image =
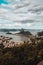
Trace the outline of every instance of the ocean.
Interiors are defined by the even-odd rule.
[[[29,38],[25,36],[21,35],[16,35],[14,34],[19,32],[19,30],[13,31],[10,30],[9,32],[12,33],[13,33],[13,35],[11,34],[5,34],[8,32],[5,31],[0,31],[0,36],[11,37],[12,39],[12,41],[18,42],[27,41]],[[24,31],[28,31],[34,35],[38,34],[36,33],[42,31],[43,31],[43,30],[26,30]]]

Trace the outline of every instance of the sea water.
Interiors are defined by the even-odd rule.
[[[15,35],[15,33],[19,33],[19,31],[11,31],[9,32],[14,34],[6,34],[7,32],[0,31],[0,36],[11,37],[13,41],[17,42],[26,41],[30,38],[29,37],[22,35]],[[43,31],[43,30],[27,30],[34,35],[38,34],[36,33],[42,31]]]

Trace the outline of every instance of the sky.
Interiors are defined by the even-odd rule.
[[[17,28],[22,29],[20,28],[29,29],[43,29],[43,0],[0,0],[0,29],[5,29],[3,28],[8,29],[6,28],[11,29],[19,29]]]

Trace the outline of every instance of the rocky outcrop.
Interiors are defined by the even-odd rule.
[[[37,64],[38,65],[43,65],[43,60]]]
[[[19,33],[16,34],[28,35],[26,36],[31,35],[33,35],[28,31],[24,31],[24,29],[21,29]]]
[[[38,32],[37,35],[39,36],[43,36],[43,30],[42,32]]]

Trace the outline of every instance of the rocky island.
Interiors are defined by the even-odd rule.
[[[24,31],[24,29],[21,29],[19,33],[17,33],[15,34],[22,35],[27,36],[27,37],[32,35],[31,32],[27,31]]]

